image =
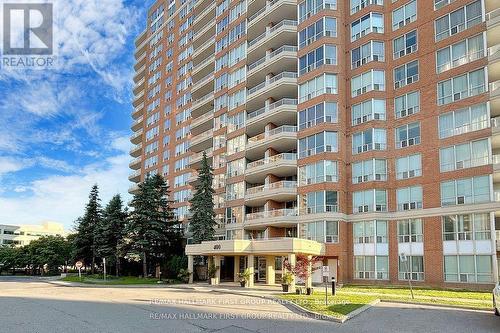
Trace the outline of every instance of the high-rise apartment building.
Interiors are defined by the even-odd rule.
[[[182,1],[159,1],[149,10],[146,30],[136,39],[136,53],[132,148],[131,181],[138,183],[151,173],[160,173],[168,179],[178,216],[188,224],[188,203],[204,151],[214,167],[215,206],[218,220],[217,241],[186,246],[191,270],[194,255],[210,256],[220,268],[218,278],[231,280],[245,266],[253,270],[255,282],[277,283],[282,276],[284,259],[294,263],[297,254],[318,255],[340,283],[404,283],[409,277],[417,284],[441,286],[489,286],[498,279],[498,239],[500,204],[500,101],[500,2],[496,0],[264,0]],[[321,271],[314,272],[312,282],[321,282]]]

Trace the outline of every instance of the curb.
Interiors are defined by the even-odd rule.
[[[43,282],[57,286],[64,287],[92,288],[153,288],[172,288],[183,289],[179,287],[175,287],[175,285],[159,284],[142,284],[118,285],[108,284],[110,285],[103,284],[99,284],[83,283],[75,282],[59,281],[44,281]]]
[[[442,308],[448,308],[460,310],[479,312],[489,313],[492,311],[490,310],[483,309],[477,308],[464,306],[454,305],[449,305],[432,303],[416,302],[410,301],[386,300],[381,300],[381,302],[386,303],[404,304],[415,305],[420,305],[429,307]]]

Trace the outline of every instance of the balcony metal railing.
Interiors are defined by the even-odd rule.
[[[280,127],[279,127],[258,135],[250,138],[248,139],[248,143],[255,143],[278,134],[283,133],[296,133],[297,131],[297,127],[295,126],[285,125]]]
[[[141,171],[139,170],[137,171],[136,171],[130,174],[129,176],[129,180],[133,179],[137,177],[140,177],[141,175]]]
[[[253,94],[269,85],[270,85],[275,82],[284,78],[289,78],[296,79],[297,77],[297,73],[293,72],[281,72],[281,73],[267,80],[248,90],[248,95],[249,95]]]
[[[194,128],[199,126],[204,123],[208,120],[214,117],[214,110],[213,110],[209,112],[208,112],[197,118],[191,123],[191,128]]]
[[[256,213],[246,214],[245,218],[248,221],[277,217],[294,217],[298,216],[298,210],[296,209],[277,209],[275,210],[265,211]]]
[[[500,155],[492,155],[492,164],[500,164]]]
[[[248,17],[248,22],[249,24],[257,18],[257,17],[266,12],[272,12],[270,11],[274,10],[274,5],[283,0],[273,0],[259,10],[249,18]]]
[[[202,142],[212,137],[213,135],[213,130],[210,130],[194,137],[191,142],[191,146]]]
[[[500,80],[499,80],[489,83],[489,90],[490,94],[498,94],[500,91]]]
[[[247,164],[247,170],[258,167],[264,165],[274,163],[280,161],[297,161],[297,154],[293,153],[283,153],[281,154],[275,155],[270,157],[252,162]]]
[[[129,166],[138,165],[136,164],[141,164],[141,157],[138,157],[134,159],[129,163]]]
[[[248,71],[250,71],[269,60],[284,52],[297,52],[297,47],[295,46],[284,45],[279,48],[259,59],[253,63],[248,66]]]
[[[486,21],[489,21],[499,16],[500,16],[500,7],[489,12],[485,14]]]
[[[137,151],[138,150],[142,149],[142,143],[140,143],[134,146],[130,149],[130,153],[132,154],[132,153]]]
[[[283,20],[276,25],[271,28],[255,38],[247,44],[249,49],[251,47],[268,36],[272,34],[277,30],[282,27],[292,27],[292,28],[297,26],[297,21],[291,20]]]
[[[141,116],[135,120],[132,125],[132,127],[134,127],[140,124],[140,122],[141,124],[144,118],[144,116]]]
[[[213,91],[209,93],[198,99],[193,103],[192,108],[193,109],[195,109],[200,106],[204,104],[205,102],[214,98],[214,94]]]
[[[295,99],[284,98],[273,103],[266,107],[261,108],[248,114],[247,117],[247,121],[248,121],[252,119],[263,114],[272,112],[275,109],[283,105],[285,105],[296,106],[298,101]]]
[[[278,181],[280,182],[276,182],[264,185],[254,187],[247,189],[246,194],[246,195],[250,195],[254,194],[261,193],[268,190],[283,189],[296,189],[297,187],[297,182],[295,181]]]
[[[143,135],[143,130],[142,128],[140,129],[131,136],[131,140],[134,140]]]

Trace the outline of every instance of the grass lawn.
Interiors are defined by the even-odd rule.
[[[96,275],[86,276],[82,275],[82,280],[77,276],[71,275],[61,279],[61,281],[74,282],[79,282],[88,284],[109,285],[121,285],[158,284],[158,279],[153,278],[149,278],[129,277],[131,276],[123,277],[107,276],[106,283],[101,276]],[[174,283],[177,281],[167,280],[169,281],[164,280],[163,283],[168,282],[170,285],[173,281]]]
[[[409,288],[399,287],[361,286],[351,286],[347,285],[337,290],[335,297],[329,296],[329,303],[327,307],[325,304],[325,296],[321,287],[316,288],[315,294],[309,296],[305,295],[287,294],[280,296],[281,298],[295,303],[305,308],[318,313],[325,314],[339,318],[377,299],[385,301],[412,302],[447,306],[448,305],[487,310],[491,310],[492,305],[491,292],[481,292],[461,290],[452,290],[421,288],[414,288],[414,293],[415,299],[412,299]]]

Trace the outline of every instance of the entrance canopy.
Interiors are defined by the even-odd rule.
[[[311,240],[295,238],[273,238],[262,240],[230,240],[208,241],[197,244],[186,245],[185,251],[187,255],[237,255],[241,254],[270,255],[286,255],[292,253],[298,254],[299,253],[311,255],[321,255],[325,253],[324,244]]]

